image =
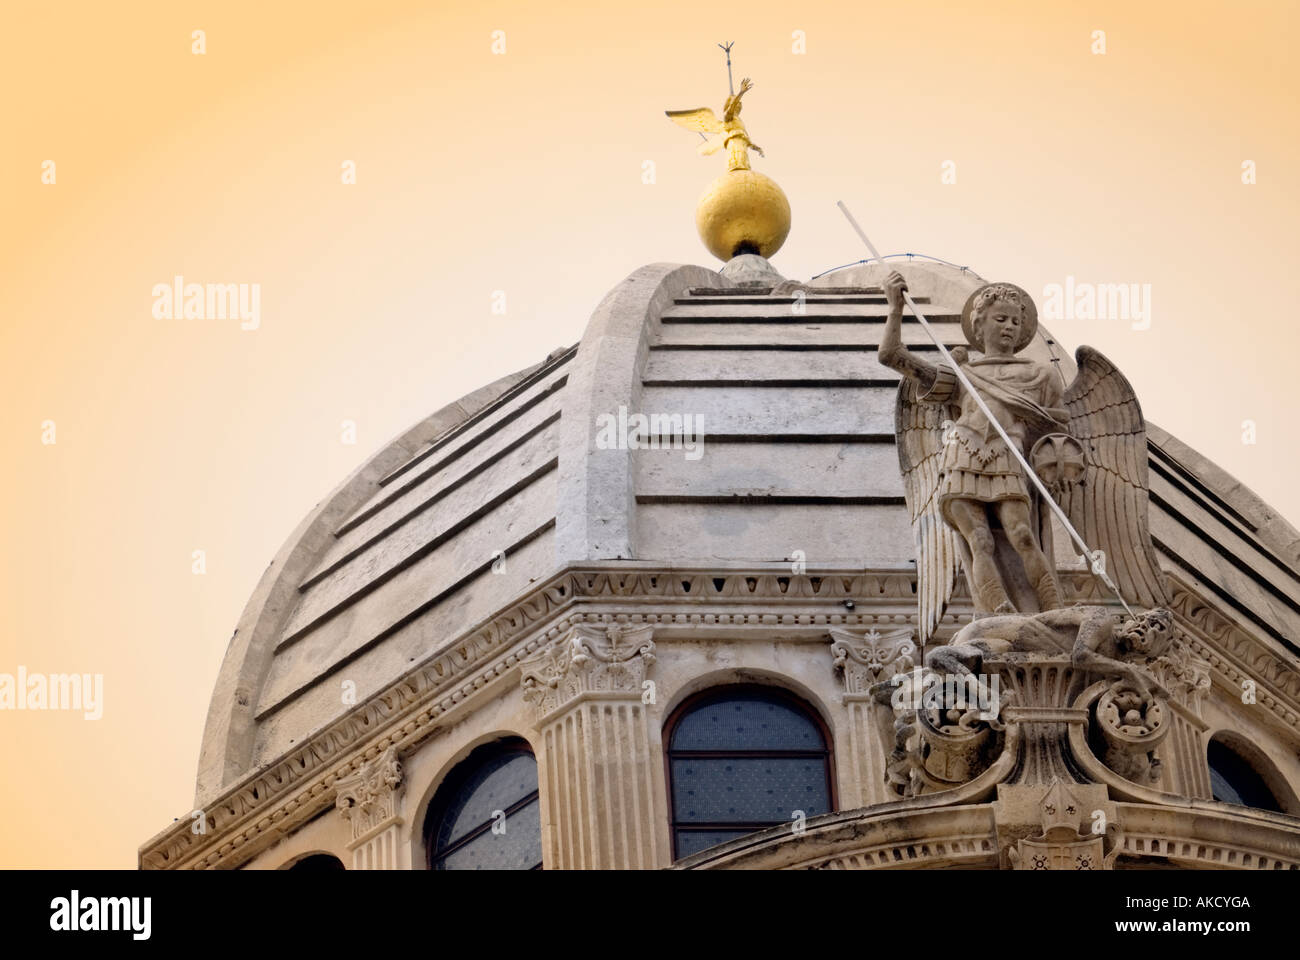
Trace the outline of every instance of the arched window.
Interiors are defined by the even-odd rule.
[[[759,686],[728,686],[710,689],[684,702],[669,719],[665,729],[674,859],[678,859],[715,845],[779,823],[791,823],[800,810],[806,818],[829,812],[834,808],[830,738],[819,716],[801,700],[779,689]]]
[[[321,853],[305,856],[289,865],[286,869],[292,871],[322,873],[344,871],[345,867],[342,861],[334,855]]]
[[[430,869],[541,869],[542,862],[536,762],[525,740],[513,739],[482,746],[452,770],[434,798],[424,826]]]
[[[1263,778],[1244,757],[1216,737],[1209,742],[1207,752],[1213,798],[1219,801],[1282,813],[1280,804]]]

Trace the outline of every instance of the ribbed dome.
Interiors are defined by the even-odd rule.
[[[897,375],[876,360],[887,305],[877,284],[887,268],[876,265],[846,268],[806,285],[775,278],[769,270],[653,264],[636,271],[607,294],[591,317],[580,344],[451,403],[388,444],[344,482],[304,520],[275,558],[244,612],[225,659],[209,712],[198,776],[199,804],[250,771],[265,765],[464,637],[542,579],[579,563],[789,570],[792,563],[856,570],[914,570],[914,552],[892,433]],[[1152,531],[1165,567],[1214,595],[1252,630],[1290,646],[1300,614],[1295,532],[1213,464],[1151,427]],[[908,279],[914,298],[950,345],[962,344],[959,310],[980,277],[940,263],[894,264]],[[1058,361],[1067,380],[1075,373],[1071,357],[1044,329],[1026,353]],[[653,416],[659,442],[643,450],[634,433],[638,415]],[[908,321],[904,340],[918,350],[934,350],[918,323]]]

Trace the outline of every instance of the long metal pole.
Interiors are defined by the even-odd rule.
[[[969,392],[979,408],[995,429],[1068,533],[1084,557],[1088,558],[1091,571],[1111,590],[1131,617],[1135,615],[1122,594],[1106,573],[1103,563],[1096,557],[1042,482],[990,409],[983,398],[956,362],[908,293],[903,291],[904,301],[950,366],[965,389]],[[872,254],[872,258],[884,264],[875,247],[842,201],[836,201],[839,207]]]

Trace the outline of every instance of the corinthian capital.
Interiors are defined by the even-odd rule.
[[[544,716],[585,694],[640,695],[649,668],[655,661],[652,627],[621,624],[597,625],[579,624],[522,664],[521,683],[525,698]]]
[[[397,817],[397,793],[403,775],[395,747],[389,747],[384,753],[363,765],[356,774],[338,782],[336,807],[344,818],[351,821],[354,840]]]
[[[881,631],[873,629],[863,633],[836,628],[829,630],[834,641],[830,647],[835,669],[842,673],[846,694],[868,694],[871,686],[882,680],[887,680],[896,674],[908,672],[916,666],[916,647],[913,628],[909,626]]]

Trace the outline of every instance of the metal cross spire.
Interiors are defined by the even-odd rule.
[[[729,41],[724,44],[722,43],[716,44],[725,51],[729,86],[729,95],[735,96],[734,86],[732,78],[732,70],[730,52],[734,45],[734,41]]]

